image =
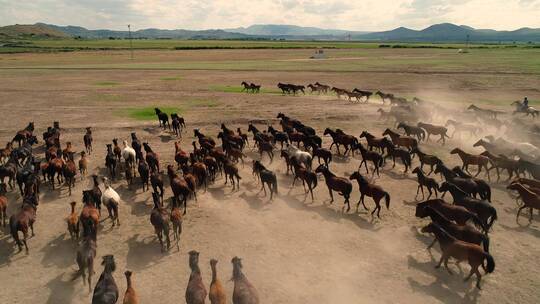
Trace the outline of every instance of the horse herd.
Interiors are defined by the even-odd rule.
[[[286,165],[287,173],[293,173],[292,186],[299,180],[303,182],[304,192],[314,200],[313,190],[318,186],[318,174],[324,179],[332,204],[335,192],[344,198],[343,212],[349,212],[353,181],[357,180],[360,196],[356,211],[361,203],[366,210],[365,197],[371,197],[376,205],[370,215],[380,217],[381,201],[389,208],[391,199],[390,194],[361,173],[362,165],[369,175],[368,162],[372,165],[372,176],[385,166],[387,159],[392,158],[394,167],[398,158],[404,166],[404,175],[411,168],[418,181],[417,197],[421,191],[424,200],[424,187],[429,192],[427,200],[417,204],[415,214],[419,218],[430,217],[432,222],[421,231],[434,234],[441,247],[442,256],[437,266],[444,262],[446,269],[449,257],[470,262],[471,270],[469,278],[475,273],[480,289],[480,265],[487,273],[494,272],[495,262],[489,252],[489,232],[498,217],[496,208],[491,204],[491,189],[489,183],[477,177],[483,169],[490,181],[489,172],[495,168],[500,179],[500,170],[507,170],[509,180],[516,176],[506,188],[518,192],[518,199],[522,201],[517,214],[517,220],[522,209],[529,208],[532,221],[532,209],[540,209],[540,165],[530,160],[516,158],[516,145],[509,156],[499,152],[509,151],[502,138],[480,139],[474,146],[483,146],[487,153],[471,154],[457,147],[449,152],[459,156],[463,163],[461,167],[449,168],[439,157],[422,152],[421,143],[429,141],[430,135],[441,136],[437,141],[445,145],[449,123],[445,126],[419,121],[416,125],[402,121],[396,121],[398,129],[403,129],[405,135],[388,127],[380,136],[365,130],[357,137],[338,128],[325,128],[322,136],[329,136],[333,143],[327,148],[323,147],[323,139],[314,128],[283,113],[277,113],[281,130],[269,126],[261,131],[251,122],[246,129],[252,134],[251,150],[256,149],[260,158],[252,161],[252,172],[265,196],[270,192],[270,200],[278,193],[277,174],[263,164],[263,155],[267,155],[271,163],[277,148]],[[164,207],[165,184],[162,175],[161,156],[146,142],[142,142],[135,132],[131,133],[131,142],[115,139],[107,146],[104,163],[109,177],[92,175],[93,187],[82,192],[83,210],[77,215],[75,201],[70,202],[70,212],[66,221],[69,234],[78,245],[75,255],[79,270],[76,275],[87,279],[90,291],[102,205],[106,207],[112,226],[120,226],[121,197],[111,186],[111,181],[122,177],[120,167],[131,190],[138,174],[143,192],[152,187],[153,208],[149,212],[150,220],[163,252],[169,250],[171,228],[178,249],[182,225],[189,199],[197,200],[197,189],[205,189],[221,176],[226,186],[230,181],[233,191],[241,187],[238,164],[244,165],[245,149],[250,146],[250,137],[239,128],[235,131],[222,123],[216,139],[221,140],[220,147],[212,136],[206,135],[199,129],[193,129],[192,152],[185,150],[178,141],[174,143],[174,164],[166,164],[166,171],[172,195],[172,202],[169,208]],[[76,166],[74,145],[69,141],[61,148],[61,129],[57,126],[49,127],[43,135],[45,153],[41,161],[32,147],[38,143],[32,122],[26,128],[18,132],[0,153],[3,164],[0,168],[0,217],[5,227],[8,185],[12,191],[16,180],[22,199],[20,207],[9,219],[10,232],[20,252],[23,244],[28,254],[28,234],[36,219],[41,183],[49,183],[51,188],[64,183],[68,188],[69,196],[76,181],[77,170],[82,180],[88,173],[88,159],[93,153],[93,139],[92,128],[88,127],[83,137],[84,149]],[[118,290],[112,274],[116,268],[113,255],[105,255],[103,259],[104,270],[94,289],[93,303],[115,303],[118,298]],[[235,286],[232,303],[259,303],[257,292],[241,272],[241,260],[235,256],[232,261]],[[207,295],[200,273],[198,262],[199,253],[190,251],[189,264],[192,271],[186,291],[186,302],[191,303],[203,303]],[[357,150],[361,157],[358,169],[349,176],[339,176],[331,171],[335,148],[340,157],[354,157]],[[428,102],[411,103],[406,101],[392,108],[395,119],[416,117],[428,109]],[[209,261],[213,272],[210,296],[211,303],[223,303],[223,290],[216,278],[216,259]],[[172,124],[175,134],[181,137],[185,127],[184,118],[172,113]],[[132,272],[125,271],[128,287],[125,298],[134,300],[123,303],[138,303],[131,281]],[[156,107],[155,111],[161,127],[172,129],[167,115]],[[300,87],[285,85],[284,92],[304,91]],[[480,117],[496,118],[497,113],[478,112]],[[445,179],[440,185],[430,173],[441,174]],[[447,203],[442,199],[447,191],[452,195],[453,203]],[[478,166],[476,176],[470,175],[469,166]],[[418,166],[412,169],[414,156],[418,156]],[[453,122],[455,133],[462,122]],[[431,167],[428,173],[423,172],[424,165]],[[318,164],[314,167],[313,158],[318,157]],[[23,232],[22,242],[18,233]],[[16,142],[20,145],[16,148],[12,145]]]

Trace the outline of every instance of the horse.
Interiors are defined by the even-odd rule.
[[[438,196],[437,192],[439,188],[439,186],[436,180],[432,178],[427,177],[423,172],[420,167],[415,167],[417,168],[413,169],[412,173],[416,173],[417,175],[418,186],[415,198],[418,196],[420,189],[422,193],[422,199],[424,199],[424,189],[423,191],[424,186],[426,187],[429,193],[427,200],[431,197],[432,193],[432,188],[436,198]]]
[[[205,299],[207,295],[207,291],[202,280],[201,272],[198,264],[199,262],[199,252],[193,250],[189,252],[189,265],[191,272],[185,294],[185,299],[187,304],[201,304],[205,303]]]
[[[167,165],[167,173],[169,178],[170,184],[171,189],[173,193],[173,203],[179,202],[179,206],[182,202],[184,206],[183,215],[185,215],[187,211],[187,199],[192,191],[188,185],[185,179],[177,175],[172,165]],[[180,196],[183,198],[180,200]]]
[[[281,149],[283,149],[283,147],[284,143],[288,144],[289,143],[289,139],[287,133],[278,131],[273,128],[272,126],[268,126],[268,133],[269,131],[272,135],[274,140],[273,139],[274,146],[278,140],[279,141],[281,145]]]
[[[487,235],[468,225],[458,225],[451,221],[438,211],[428,206],[426,210],[427,215],[431,218],[432,222],[439,225],[450,234],[456,238],[462,241],[479,245],[483,245],[484,252],[489,252],[489,248],[490,240]],[[436,237],[431,244],[427,247],[428,251],[437,241]]]
[[[387,128],[385,130],[382,135],[385,136],[385,135],[389,135],[392,141],[396,146],[401,147],[406,147],[410,152],[413,148],[418,146],[418,142],[415,138],[407,136],[403,136]]]
[[[540,111],[530,106],[525,107],[520,101],[515,101],[510,104],[516,106],[516,111],[515,109],[512,113],[512,115],[515,115],[517,113],[524,113],[526,117],[527,116],[531,115],[534,118],[540,116]]]
[[[92,304],[109,304],[116,303],[118,299],[119,295],[118,288],[114,279],[113,273],[116,268],[116,266],[113,255],[104,255],[102,263],[104,269],[98,280],[94,289],[92,300]]]
[[[171,116],[172,125],[173,131],[178,138],[178,136],[182,137],[182,129],[185,128],[185,121],[183,117],[178,116],[178,114],[176,113],[172,113]]]
[[[114,179],[116,175],[117,160],[112,149],[112,145],[107,143],[106,148],[107,146],[107,152],[105,160],[105,164],[108,169],[110,177]]]
[[[391,103],[391,99],[395,96],[392,94],[388,93],[384,93],[380,91],[377,91],[373,94],[380,97],[384,105],[387,98],[388,99],[390,100]]]
[[[223,164],[223,170],[225,174],[225,186],[226,184],[229,179],[233,187],[233,191],[234,191],[236,187],[239,191],[241,177],[238,173],[238,169],[228,158]],[[235,183],[235,179],[236,177],[236,181]]]
[[[454,120],[448,119],[446,123],[445,122],[445,127],[453,126],[454,127],[454,131],[450,137],[450,138],[454,138],[455,133],[459,133],[461,137],[462,132],[469,132],[469,137],[477,136],[477,133],[482,130],[474,124],[470,124],[459,122]]]
[[[93,235],[97,235],[97,230],[99,222],[100,212],[98,208],[96,208],[94,196],[91,190],[83,190],[83,208],[80,214],[79,218],[79,222],[83,228],[83,232],[82,234],[83,238],[89,236]]]
[[[321,164],[321,157],[327,167],[329,164],[332,160],[332,153],[329,149],[323,148],[321,148],[315,145],[312,150],[313,157],[318,157],[318,163]]]
[[[430,171],[426,174],[429,175],[433,172],[435,166],[442,163],[442,161],[436,156],[427,154],[422,152],[419,148],[420,147],[416,147],[411,150],[411,154],[417,154],[419,158],[420,164],[421,162],[420,169],[423,170],[423,165],[429,165],[430,167]]]
[[[332,146],[336,145],[337,150],[340,155],[340,151],[339,148],[342,144],[345,148],[344,156],[345,154],[346,156],[349,151],[352,151],[352,155],[354,156],[354,150],[350,148],[354,145],[358,143],[358,139],[355,137],[351,135],[346,134],[339,129],[335,130],[335,131],[327,127],[324,131],[323,135],[330,135],[332,138],[333,142],[330,146],[330,149],[332,149]]]
[[[508,174],[508,178],[507,181],[511,179],[514,173],[518,176],[519,175],[518,170],[518,161],[513,159],[508,158],[503,155],[496,156],[492,154],[487,150],[479,154],[489,158],[492,162],[492,167],[488,170],[496,169],[497,177],[497,183],[500,179],[500,173],[498,169],[507,170]]]
[[[469,243],[461,241],[451,235],[439,225],[435,223],[433,223],[422,229],[422,232],[426,233],[434,233],[438,242],[439,242],[442,253],[440,261],[435,267],[439,268],[443,262],[445,267],[451,275],[452,273],[448,266],[448,261],[451,256],[458,260],[458,263],[462,261],[467,260],[471,268],[469,275],[464,279],[466,281],[471,278],[474,273],[477,277],[476,287],[481,290],[480,282],[482,277],[478,269],[481,265],[485,269],[486,273],[492,273],[495,268],[495,263],[493,257],[482,249],[479,245]],[[483,262],[485,260],[487,261],[487,265],[485,268]]]
[[[466,225],[467,222],[472,221],[476,226],[481,227],[484,232],[487,232],[487,229],[482,221],[478,217],[475,213],[468,210],[464,207],[456,205],[448,204],[444,200],[436,198],[438,199],[433,199],[422,202],[416,205],[415,216],[421,218],[426,218],[429,214],[426,208],[430,207],[436,210],[442,214],[450,220],[455,221],[459,225]]]
[[[533,210],[534,209],[540,210],[540,195],[537,194],[524,187],[520,182],[514,182],[509,185],[506,188],[510,190],[514,190],[518,191],[519,195],[524,203],[518,210],[516,217],[516,222],[518,222],[519,216],[522,210],[528,207],[530,211],[529,222],[530,223],[532,222]]]
[[[373,174],[376,172],[378,176],[380,176],[379,171],[379,167],[382,167],[384,164],[384,159],[383,155],[378,153],[379,152],[367,150],[361,143],[357,143],[353,148],[355,149],[359,149],[362,157],[362,160],[357,170],[361,170],[362,164],[364,164],[366,168],[366,173],[370,174],[369,173],[367,162],[368,160],[372,162],[374,166],[375,170],[374,169]]]
[[[355,88],[354,88],[352,92],[355,93],[359,94],[359,98],[366,97],[365,103],[368,103],[370,98],[373,94],[373,92],[369,91],[365,91]]]
[[[163,127],[165,130],[168,124],[169,131],[170,129],[171,131],[171,126],[169,122],[169,118],[168,115],[164,112],[162,112],[159,108],[155,108],[154,110],[156,115],[157,115],[159,123],[159,127]]]
[[[295,159],[291,159],[292,165],[294,169],[294,178],[292,183],[292,187],[294,187],[296,180],[299,179],[301,180],[306,194],[309,192],[311,193],[312,201],[314,200],[313,189],[317,187],[317,177],[316,173],[307,170],[307,169],[303,163],[298,163]],[[308,188],[306,191],[306,184],[307,183]]]
[[[392,143],[388,142],[387,142],[386,146],[387,150],[387,154],[385,158],[392,157],[393,163],[393,167],[391,168],[395,168],[396,161],[395,163],[396,156],[400,158],[405,167],[405,169],[404,173],[407,173],[408,170],[411,165],[411,156],[409,152],[409,151],[399,147],[395,147]]]
[[[344,202],[347,206],[347,213],[350,209],[350,203],[349,201],[352,190],[352,183],[346,178],[342,177],[338,177],[329,170],[326,166],[321,164],[316,168],[315,173],[322,173],[325,179],[329,192],[331,200],[330,203],[331,205],[333,203],[334,199],[332,191],[336,191],[339,194],[343,196],[345,200]]]
[[[35,236],[34,230],[33,226],[36,219],[36,213],[38,204],[37,194],[34,192],[24,197],[23,202],[20,209],[14,214],[10,217],[9,221],[10,233],[19,249],[20,253],[22,250],[22,244],[24,244],[27,254],[29,254],[29,251],[27,243],[28,233],[28,228],[32,229],[31,230],[32,236]],[[20,230],[23,234],[23,239],[21,243],[18,233]]]
[[[447,134],[447,128],[443,126],[434,125],[428,123],[418,122],[417,126],[424,129],[427,133],[427,136],[426,141],[429,141],[430,135],[440,135],[440,139],[436,142],[442,141],[442,145],[446,144],[445,143],[445,138],[450,138]]]
[[[233,304],[259,304],[259,298],[258,293],[254,286],[248,281],[247,277],[243,274],[242,269],[242,263],[240,258],[235,256],[231,261],[233,265],[232,279],[230,280],[234,281],[234,287],[233,291],[232,300]]]
[[[166,209],[161,206],[160,199],[160,195],[153,191],[152,195],[154,206],[151,212],[150,221],[152,225],[159,240],[161,247],[161,252],[165,252],[165,246],[163,240],[163,236],[165,236],[168,251],[170,247],[169,229],[170,229],[169,223],[170,219],[170,215]]]
[[[75,187],[75,183],[77,171],[77,168],[74,161],[74,156],[75,152],[69,152],[67,157],[67,161],[63,164],[62,173],[65,179],[65,181],[68,185],[68,190],[70,197],[72,193],[72,187]]]
[[[146,154],[145,158],[151,170],[157,171],[159,174],[160,170],[159,159],[159,155],[151,149],[151,148],[148,143],[144,142],[143,145]]]
[[[89,293],[92,291],[92,277],[94,273],[94,260],[96,256],[96,252],[97,244],[95,235],[89,235],[84,237],[82,241],[77,250],[77,254],[76,259],[79,269],[75,274],[71,280],[75,280],[78,276],[82,275],[83,279],[83,283],[87,280]],[[88,274],[88,279],[85,278]]]
[[[500,114],[504,113],[503,112],[494,110],[480,108],[473,104],[472,104],[466,109],[469,110],[473,110],[476,114],[480,114],[481,116],[485,116],[489,118],[497,119],[497,115]]]
[[[405,134],[410,137],[412,134],[412,136],[416,136],[418,138],[418,142],[426,139],[426,134],[424,130],[420,127],[409,125],[403,122],[399,122],[398,126],[397,124],[397,129],[403,128]]]
[[[525,160],[520,158],[519,160],[518,158],[518,169],[519,173],[528,172],[535,179],[540,180],[540,164],[536,164]]]
[[[483,226],[487,228],[486,232],[490,230],[494,222],[498,218],[496,209],[488,202],[484,200],[481,200],[468,196],[468,194],[455,185],[451,183],[447,182],[443,182],[439,188],[439,191],[444,192],[449,191],[453,198],[455,205],[463,206],[468,210],[477,214],[478,218],[483,222]]]
[[[115,221],[118,226],[120,226],[119,213],[119,209],[120,197],[116,191],[111,187],[108,178],[104,177],[102,179],[105,189],[102,194],[101,199],[101,203],[106,206],[109,216],[112,221],[112,227],[116,226],[115,225]]]
[[[473,178],[469,175],[463,176],[447,167],[441,162],[441,163],[437,165],[434,172],[435,174],[439,173],[443,175],[446,181],[450,182],[456,185],[461,189],[470,195],[475,197],[479,194],[482,199],[491,200],[491,190],[488,184],[481,180]],[[458,166],[457,168],[461,170]]]
[[[294,159],[298,162],[304,164],[308,170],[311,170],[312,166],[312,157],[310,153],[303,151],[300,150],[292,145],[288,144],[286,146],[286,150],[288,153],[290,158]]]
[[[381,212],[380,200],[385,197],[386,206],[389,210],[390,200],[390,194],[381,187],[377,185],[369,183],[368,180],[357,171],[348,178],[351,180],[358,180],[359,188],[361,195],[356,207],[356,212],[358,212],[359,205],[362,204],[365,210],[369,210],[366,206],[364,202],[364,196],[372,197],[375,203],[376,207],[371,213],[372,217],[375,212],[377,212],[377,217],[381,218],[380,217],[380,210]]]
[[[121,155],[125,162],[126,166],[134,170],[136,158],[136,153],[135,149],[132,148],[127,145],[127,141],[123,140],[122,145],[123,143],[123,147],[121,151]]]
[[[92,144],[93,140],[91,127],[88,127],[87,126],[85,135],[83,136],[83,140],[85,147],[86,153],[88,153],[90,155],[92,151]]]
[[[478,176],[483,168],[485,168],[489,181],[490,177],[489,170],[487,166],[489,162],[493,167],[493,163],[488,157],[481,155],[475,155],[465,152],[459,148],[455,148],[450,151],[450,154],[457,154],[461,159],[463,163],[462,168],[463,169],[468,172],[468,165],[478,165],[478,171],[475,176]]]
[[[7,211],[8,199],[6,195],[7,191],[7,188],[6,184],[2,183],[1,185],[0,183],[0,218],[2,221],[1,227],[6,227],[7,213]]]
[[[363,131],[359,136],[360,138],[364,137],[366,138],[368,147],[370,151],[375,147],[379,148],[384,154],[384,148],[386,144],[385,141],[389,140],[385,137],[376,137],[367,131]]]
[[[273,198],[273,193],[278,193],[277,179],[275,173],[267,169],[260,161],[256,160],[253,163],[252,168],[253,172],[259,175],[259,178],[261,182],[262,188],[260,189],[265,191],[264,192],[266,197],[266,190],[264,185],[267,184],[270,191],[270,200],[274,199]]]

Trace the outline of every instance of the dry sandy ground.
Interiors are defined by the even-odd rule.
[[[314,202],[304,195],[301,186],[290,187],[292,179],[285,174],[283,161],[277,158],[268,166],[278,173],[280,195],[271,201],[259,194],[248,165],[241,169],[241,189],[234,192],[219,179],[205,193],[200,189],[197,203],[190,200],[179,250],[175,248],[165,254],[161,253],[149,219],[152,206],[150,192],[142,193],[138,180],[130,190],[122,178],[112,185],[121,194],[120,217],[122,226],[111,229],[108,219],[101,224],[98,236],[98,256],[114,253],[117,263],[116,279],[122,295],[125,289],[124,270],[134,271],[134,283],[143,303],[182,303],[189,274],[187,251],[201,251],[200,261],[204,280],[208,288],[210,281],[209,259],[218,258],[219,278],[224,282],[228,295],[232,295],[231,258],[238,255],[243,258],[245,273],[258,290],[263,303],[453,303],[468,302],[491,303],[538,303],[540,299],[540,252],[538,214],[529,227],[524,217],[518,225],[515,220],[516,205],[504,189],[505,183],[494,184],[493,204],[497,207],[499,217],[490,236],[497,270],[483,278],[483,291],[475,290],[473,282],[462,282],[469,266],[463,263],[463,273],[452,263],[455,275],[433,268],[440,255],[438,248],[429,252],[425,249],[433,237],[418,233],[426,221],[414,218],[416,181],[412,174],[403,175],[401,163],[394,169],[387,165],[381,176],[373,180],[391,193],[391,208],[382,210],[380,219],[373,219],[365,212],[343,214],[341,210],[343,199],[336,195],[336,202],[330,206],[327,189],[321,177]],[[420,87],[426,88],[421,96],[437,96],[444,100],[462,99],[455,107],[463,107],[468,102],[492,97],[498,100],[514,100],[524,92],[537,99],[537,81],[528,81],[520,76],[495,77],[475,90],[466,89],[466,83],[475,76],[429,75],[384,75],[293,72],[289,73],[193,71],[170,72],[132,71],[0,71],[0,108],[3,118],[0,122],[0,142],[4,142],[31,120],[35,121],[38,135],[54,120],[61,121],[63,143],[70,140],[81,150],[84,127],[94,127],[95,153],[90,156],[92,173],[103,174],[105,144],[115,137],[125,139],[134,131],[160,153],[163,167],[173,162],[174,138],[157,128],[157,122],[139,122],[118,114],[120,109],[142,106],[184,106],[188,129],[182,140],[182,147],[190,148],[194,126],[215,137],[220,122],[246,130],[249,119],[260,119],[275,123],[275,115],[280,110],[315,127],[320,135],[325,127],[340,127],[356,136],[365,129],[379,133],[387,126],[377,119],[376,111],[380,104],[352,105],[342,101],[314,96],[288,97],[266,94],[254,95],[214,92],[207,90],[210,85],[238,84],[242,79],[253,79],[269,86],[280,80],[304,83],[317,80],[347,86],[383,87],[401,94],[418,94]],[[75,256],[76,245],[69,239],[64,219],[72,199],[80,203],[82,190],[90,187],[90,179],[78,180],[73,196],[68,197],[66,187],[53,191],[45,184],[35,226],[36,236],[29,240],[30,254],[18,253],[6,229],[0,230],[0,303],[89,303],[91,297],[81,279],[70,281],[76,269]],[[451,140],[445,147],[431,143],[421,145],[426,151],[438,154],[454,166],[459,161],[448,154],[450,148],[458,145],[474,152],[470,141]],[[330,169],[340,175],[348,175],[358,168],[359,158],[336,158]],[[9,196],[9,215],[18,208],[21,199],[13,191]],[[102,88],[92,84],[98,81],[117,81],[122,85]],[[212,100],[214,107],[195,107],[194,100]],[[160,81],[161,77],[177,76],[183,77],[178,81]],[[356,204],[359,196],[356,182],[351,201]],[[249,158],[258,159],[258,155],[248,151]],[[96,280],[103,269],[96,266]],[[368,198],[367,205],[372,208],[373,202]],[[166,198],[171,194],[167,184]],[[325,138],[325,147],[331,143]]]

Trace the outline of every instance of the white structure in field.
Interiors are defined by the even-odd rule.
[[[325,54],[324,49],[318,49],[316,50],[314,55],[309,58],[313,59],[325,59],[328,57]]]

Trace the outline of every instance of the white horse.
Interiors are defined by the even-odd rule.
[[[518,101],[514,101],[511,105],[515,105],[516,106],[516,110],[511,114],[522,113],[524,113],[526,116],[531,115],[533,118],[538,116],[540,115],[540,111],[530,106],[525,107],[522,102]]]
[[[119,217],[119,209],[120,197],[118,193],[110,186],[110,180],[106,177],[101,178],[106,189],[102,193],[101,199],[101,203],[106,206],[109,214],[109,218],[112,218],[113,228],[115,225],[115,220],[119,227],[120,224]]]
[[[290,144],[287,144],[286,149],[290,157],[294,159],[299,163],[303,163],[310,171],[312,167],[312,156],[309,152],[302,151],[296,147]]]
[[[528,142],[516,142],[504,139],[505,138],[500,137],[496,139],[492,136],[485,136],[493,143],[502,146],[513,151],[515,155],[520,153],[515,153],[517,149],[521,154],[523,154],[528,156],[534,158],[540,157],[540,148]]]
[[[136,153],[134,149],[128,145],[126,140],[124,140],[123,143],[122,156],[126,163],[126,165],[131,167],[132,168],[136,167],[135,166]]]

